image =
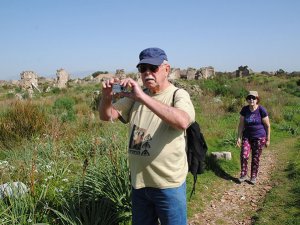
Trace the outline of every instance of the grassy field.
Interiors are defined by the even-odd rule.
[[[278,165],[272,176],[273,187],[267,195],[265,200],[261,206],[261,210],[258,211],[253,217],[258,225],[293,225],[300,224],[300,152],[300,138],[284,138],[281,142],[277,144],[278,149],[276,151],[276,155],[277,153],[279,158]]]
[[[18,88],[11,86],[0,86],[0,184],[21,180],[28,188],[28,194],[17,198],[6,197],[0,200],[0,224],[32,224],[37,223],[60,224],[130,224],[131,212],[129,175],[126,155],[128,135],[127,126],[119,122],[112,123],[99,121],[97,112],[98,96],[94,93],[101,88],[99,84],[76,85],[71,83],[68,88],[61,90],[54,88],[48,93],[36,93],[33,99],[28,99],[27,94]],[[211,193],[219,184],[220,177],[227,178],[235,175],[239,170],[239,150],[235,147],[236,131],[241,107],[245,104],[245,96],[248,90],[258,90],[262,100],[261,104],[268,109],[272,126],[272,141],[279,142],[284,137],[298,139],[300,131],[300,77],[276,76],[265,76],[260,74],[242,78],[231,78],[224,76],[206,80],[184,81],[175,81],[176,86],[185,88],[189,91],[195,106],[197,120],[200,124],[207,141],[209,149],[206,171],[198,177],[196,193],[188,203],[189,217],[202,210],[211,197]],[[284,211],[277,220],[293,223],[299,216],[299,138],[287,153],[282,155],[282,163],[273,179],[277,185],[267,198],[260,213],[254,216],[261,225],[275,219],[270,214],[276,202],[278,211]],[[232,161],[221,161],[215,162],[210,159],[209,153],[214,151],[230,151],[233,157]],[[188,194],[191,190],[192,178],[189,174],[187,182]],[[25,100],[18,101],[13,97],[17,93],[22,94]],[[286,202],[282,207],[282,195]],[[40,90],[47,89],[41,85]]]

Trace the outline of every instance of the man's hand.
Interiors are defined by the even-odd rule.
[[[142,102],[142,101],[146,95],[142,89],[136,81],[135,81],[131,78],[127,78],[120,81],[120,85],[121,85],[129,89],[131,89],[131,92],[121,92],[120,95],[121,96],[127,97],[135,100],[136,101]]]
[[[113,78],[113,79],[106,80],[102,82],[102,90],[103,96],[107,96],[105,97],[111,96],[113,95],[112,90],[112,86],[114,83],[118,83],[121,81],[117,78]]]
[[[110,79],[102,82],[102,94],[101,99],[98,110],[99,110],[99,115],[101,120],[107,121],[112,120],[110,121],[117,119],[119,116],[118,112],[112,107],[112,97],[113,99],[112,86],[113,84],[119,82],[119,79],[115,78],[114,79]]]

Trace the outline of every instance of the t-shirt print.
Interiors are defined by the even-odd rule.
[[[134,125],[130,139],[129,149],[129,153],[131,154],[145,156],[150,156],[149,150],[151,147],[150,142],[152,139],[150,134],[149,134],[145,136],[146,132],[146,129],[140,128],[135,125]]]
[[[259,118],[257,114],[251,114],[247,117],[245,117],[245,121],[247,125],[255,124],[259,124],[261,120],[260,116]]]

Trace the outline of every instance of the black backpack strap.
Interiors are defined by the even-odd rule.
[[[193,175],[194,180],[193,185],[192,192],[191,190],[189,201],[194,193],[195,194],[196,185],[197,179],[197,175]]]
[[[192,174],[193,176],[193,181],[194,179],[193,183],[192,192],[191,190],[190,198],[191,200],[192,195],[195,194],[196,185],[197,179],[197,173]],[[172,105],[173,107],[175,102],[175,97],[176,93],[179,89],[176,89],[173,94]],[[185,131],[186,147],[186,151],[188,151],[187,143],[188,139],[187,141],[186,131]],[[190,167],[189,170],[190,172]]]
[[[175,95],[176,93],[179,89],[179,88],[175,90],[173,94],[172,102],[172,106],[174,106],[175,99]]]
[[[180,89],[178,88],[174,91],[174,93],[173,92],[172,105],[171,106],[174,107],[175,104],[174,103],[175,103],[175,95],[176,95],[176,93]],[[187,139],[186,139],[186,130],[184,131],[184,136],[185,136],[186,142],[187,143]],[[187,147],[186,150],[187,150]],[[187,144],[186,144],[187,145]]]

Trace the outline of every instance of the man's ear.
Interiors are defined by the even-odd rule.
[[[170,72],[170,65],[168,63],[165,67],[165,69],[168,75]]]

